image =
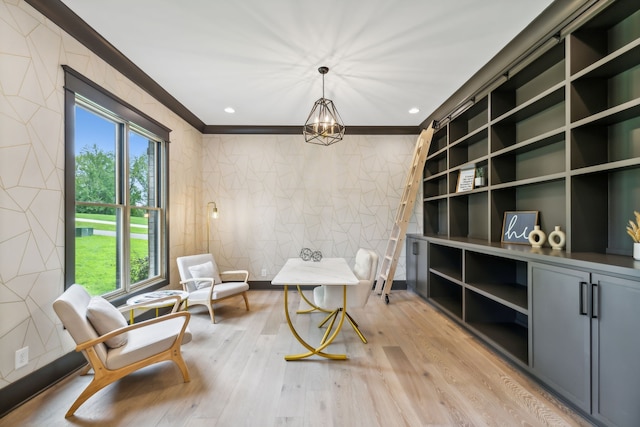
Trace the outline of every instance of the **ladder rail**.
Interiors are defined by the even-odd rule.
[[[434,131],[432,122],[428,128],[422,131],[416,142],[410,167],[404,184],[404,188],[401,197],[385,252],[382,260],[381,267],[376,280],[375,291],[382,296],[388,304],[389,301],[388,296],[392,287],[393,279],[405,238],[407,229],[413,210],[417,193]]]

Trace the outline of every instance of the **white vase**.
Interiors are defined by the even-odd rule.
[[[560,230],[560,226],[555,226],[554,231],[549,234],[548,239],[551,246],[553,250],[559,250],[563,248],[566,242],[566,236],[564,232]]]
[[[640,243],[634,243],[633,246],[633,258],[636,260],[640,260]]]
[[[541,230],[539,225],[535,225],[533,230],[529,233],[528,238],[529,241],[533,248],[539,248],[545,243],[546,239],[546,234]]]

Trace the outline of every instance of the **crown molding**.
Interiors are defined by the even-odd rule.
[[[217,125],[206,125],[202,133],[207,134],[271,134],[290,135],[297,134],[302,135],[302,125],[298,126],[265,126]],[[345,135],[416,135],[420,133],[420,128],[416,126],[348,126],[347,125]]]

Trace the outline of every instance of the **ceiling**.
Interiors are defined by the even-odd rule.
[[[322,78],[317,69],[320,65],[331,68],[325,79],[325,96],[333,100],[348,130],[349,126],[417,126],[484,65],[550,4],[551,0],[336,0],[315,1],[302,0],[60,0],[206,125],[227,126],[302,126],[314,101],[322,96]],[[233,107],[235,114],[225,113],[225,107]],[[418,114],[409,114],[410,108],[419,108]]]

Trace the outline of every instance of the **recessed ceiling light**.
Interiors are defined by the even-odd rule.
[[[420,111],[419,108],[415,107],[411,108],[408,112],[411,114],[416,114]]]
[[[227,113],[231,114],[235,113],[235,110],[231,107],[227,107],[223,110]]]

